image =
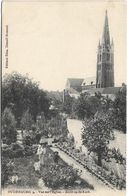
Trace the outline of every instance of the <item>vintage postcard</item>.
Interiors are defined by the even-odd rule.
[[[45,1],[17,1],[7,0],[2,2],[2,102],[2,119],[1,144],[2,148],[1,163],[1,178],[2,196],[9,195],[80,195],[100,196],[104,195],[121,196],[125,196],[126,192],[126,71],[127,61],[126,57],[127,47],[127,7],[125,1],[66,1],[57,1],[53,0]]]

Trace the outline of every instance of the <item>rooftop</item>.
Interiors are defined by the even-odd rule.
[[[71,87],[77,87],[81,86],[84,79],[82,78],[68,78],[67,81],[69,81]]]
[[[82,83],[82,86],[87,85],[96,84],[96,77],[88,77],[84,79]]]
[[[89,93],[93,93],[91,94],[99,92],[102,94],[108,94],[106,95],[111,94],[115,94],[119,92],[119,90],[123,87],[107,87],[105,88],[97,88],[91,89],[90,88]]]

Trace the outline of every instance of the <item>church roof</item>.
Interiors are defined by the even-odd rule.
[[[70,87],[77,87],[81,86],[82,83],[84,79],[82,78],[68,78],[69,84],[70,82]]]
[[[85,78],[82,83],[82,86],[87,85],[91,85],[91,83],[92,81],[92,84],[96,84],[96,77],[87,77],[89,78]]]

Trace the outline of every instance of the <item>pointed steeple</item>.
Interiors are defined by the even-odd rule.
[[[105,19],[103,32],[102,39],[102,44],[106,45],[104,46],[110,45],[110,36],[109,31],[108,18],[107,11],[106,9],[105,15]]]
[[[113,39],[111,42],[110,38],[109,27],[108,22],[107,9],[105,15],[104,27],[103,32],[102,39],[101,43],[98,44],[97,64],[97,68],[96,83],[96,87],[99,88],[113,87],[114,85],[114,48]]]

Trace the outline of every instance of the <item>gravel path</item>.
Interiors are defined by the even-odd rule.
[[[73,165],[74,168],[79,168],[77,169],[82,170],[81,178],[82,178],[90,184],[94,186],[94,190],[98,191],[103,190],[103,191],[105,190],[109,190],[111,189],[106,186],[106,184],[105,186],[103,182],[94,176],[86,169],[76,161],[65,153],[56,147],[55,147],[50,148],[54,151],[58,151],[60,156],[67,164],[72,165]]]

